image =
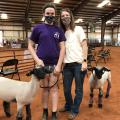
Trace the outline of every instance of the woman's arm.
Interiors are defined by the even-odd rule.
[[[61,70],[62,64],[64,59],[65,53],[65,42],[63,41],[61,42],[60,43],[60,53],[57,65],[56,64],[55,71],[54,72],[59,74]]]
[[[37,53],[36,55],[35,47],[34,49],[35,43],[31,40],[29,40],[28,43],[28,49],[30,52],[33,58],[37,64],[37,65],[44,66],[44,64],[42,60],[38,58]]]
[[[88,40],[84,39],[81,44],[83,51],[83,59],[86,59],[87,61],[88,50],[87,41]]]
[[[81,44],[83,51],[83,59],[84,59],[82,63],[82,69],[81,70],[83,71],[87,69],[87,60],[88,50],[87,41],[88,40],[84,39]]]

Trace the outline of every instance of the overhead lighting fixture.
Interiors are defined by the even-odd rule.
[[[110,20],[105,23],[107,24],[113,24],[113,21]]]
[[[110,0],[105,0],[99,4],[98,5],[98,6],[96,7],[101,8],[106,5],[111,5],[111,4]]]
[[[80,18],[76,20],[75,23],[78,23],[83,22],[83,19],[80,19]]]
[[[4,13],[1,14],[1,19],[8,19],[8,15]]]
[[[60,3],[61,0],[54,0],[54,3]]]

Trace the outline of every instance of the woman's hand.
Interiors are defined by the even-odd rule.
[[[57,65],[56,66],[54,70],[54,74],[55,76],[59,76],[59,75],[61,71],[61,67]]]
[[[87,70],[87,62],[82,62],[82,65],[81,70],[83,71]]]
[[[38,66],[40,66],[44,67],[45,66],[43,61],[40,59],[36,61]]]

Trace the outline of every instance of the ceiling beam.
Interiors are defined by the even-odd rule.
[[[31,2],[31,0],[27,0],[28,4],[27,2],[27,5],[25,13],[25,21],[27,22],[29,14]]]
[[[16,0],[4,0],[2,1],[9,3],[7,2],[19,3],[26,3],[26,0],[18,0],[20,1]]]
[[[119,14],[120,14],[120,8],[113,11],[113,12],[109,14],[104,16],[102,19],[102,20],[107,21],[111,19]]]
[[[9,6],[1,6],[0,4],[0,11],[3,11],[8,9],[13,10],[19,9],[19,10],[23,9],[21,10],[25,10],[25,9],[24,5],[23,7]]]
[[[29,14],[31,5],[31,0],[27,0],[27,4],[25,12],[25,23],[23,24],[25,32],[25,36],[23,37],[27,38],[28,34],[28,29],[31,28],[31,25],[28,19],[29,18]]]
[[[0,20],[0,22],[13,22],[16,23],[14,22],[19,23],[24,23],[24,20],[22,19],[11,19],[7,20]]]
[[[81,9],[91,0],[81,0],[78,4],[78,6],[77,7],[72,10],[74,11],[72,11],[74,15],[78,12],[82,10]]]
[[[0,5],[5,6],[15,6],[22,7],[26,7],[26,6],[25,2],[24,4],[20,3],[20,4],[13,2],[15,3],[9,2],[11,3],[7,2],[8,3],[4,2],[0,2]]]

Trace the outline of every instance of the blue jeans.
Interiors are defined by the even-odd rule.
[[[78,113],[79,111],[79,107],[82,101],[83,95],[83,85],[86,72],[87,71],[81,71],[81,64],[79,63],[73,62],[75,63],[69,63],[65,64],[63,71],[63,80],[64,94],[66,102],[65,106],[66,110],[70,111],[74,113]],[[75,80],[75,96],[74,100],[72,99],[71,90],[73,80]]]

